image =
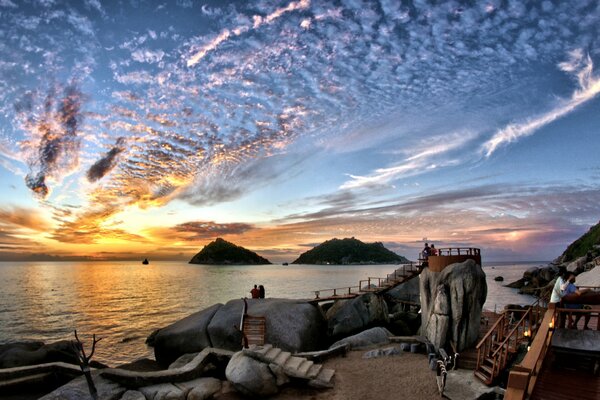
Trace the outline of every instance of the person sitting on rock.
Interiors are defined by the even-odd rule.
[[[250,292],[253,299],[258,299],[260,294],[259,288],[258,290],[256,283],[253,288]]]
[[[259,288],[259,297],[260,299],[264,299],[265,297],[265,289],[263,285],[259,285],[258,290]]]

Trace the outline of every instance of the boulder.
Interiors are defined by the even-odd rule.
[[[55,362],[64,362],[78,365],[77,358],[71,347],[71,342],[67,340],[63,340],[45,345],[41,342],[21,342],[2,345],[0,348],[0,368],[8,368],[33,365]]]
[[[572,272],[580,272],[583,268],[587,261],[587,256],[582,256],[569,263],[566,267],[567,271]]]
[[[248,315],[266,317],[266,325],[265,342],[292,353],[316,350],[322,348],[324,338],[322,334],[325,328],[325,320],[319,308],[304,301],[298,300],[268,298],[270,299],[248,299]],[[213,346],[234,351],[240,349],[242,340],[241,333],[235,329],[233,325],[239,325],[243,306],[243,300],[231,300],[216,312],[208,326],[208,333]]]
[[[242,351],[234,354],[226,368],[226,377],[236,390],[245,395],[256,398],[262,398],[271,396],[279,392],[276,376],[270,370],[268,365],[245,355]]]
[[[405,312],[401,311],[393,314],[390,314],[389,318],[390,322],[387,326],[389,330],[397,336],[409,336],[413,335],[417,333],[420,327],[421,322],[421,318],[420,314],[413,312]]]
[[[328,319],[328,334],[332,337],[341,337],[361,331],[367,328],[379,325],[384,325],[389,322],[387,305],[381,297],[373,293],[366,293],[346,302],[337,309]]]
[[[186,400],[203,400],[207,399],[212,398],[214,394],[220,391],[222,387],[222,382],[218,379],[210,377],[205,377],[197,379],[191,381],[179,383],[177,386],[185,390],[187,394]]]
[[[146,400],[146,398],[143,393],[133,390],[127,390],[122,396],[120,400]]]
[[[175,385],[170,383],[164,383],[162,384],[153,385],[140,388],[139,387],[139,391],[144,395],[146,399],[159,400],[186,400],[186,393],[182,389]]]
[[[527,280],[531,280],[533,277],[537,276],[539,272],[539,268],[537,267],[529,267],[523,274],[523,278]]]
[[[92,400],[86,380],[84,376],[80,376],[50,393],[40,398],[39,400]],[[95,370],[92,374],[92,378],[96,387],[98,396],[97,397],[98,400],[107,400],[120,399],[122,395],[126,392],[126,388],[115,383],[100,376],[100,372]]]
[[[190,315],[158,331],[154,336],[153,341],[155,357],[158,363],[164,366],[167,366],[184,354],[191,353],[196,353],[207,347],[212,347],[210,339],[207,330],[209,323],[215,314],[223,305],[221,304],[216,304],[203,310]]]
[[[331,345],[330,348],[334,348],[340,346],[347,345],[349,349],[358,349],[365,348],[376,345],[380,345],[389,343],[389,337],[393,336],[391,332],[384,328],[380,327],[374,327],[352,336],[340,340]]]
[[[539,276],[547,282],[549,282],[553,280],[556,276],[557,275],[559,270],[557,266],[552,265],[548,265],[547,267],[541,268],[539,272]]]
[[[419,280],[414,278],[387,291],[384,296],[389,305],[395,301],[405,301],[419,303],[420,299]]]
[[[432,272],[426,267],[419,276],[421,297],[421,305],[422,331],[437,348],[445,346],[448,341],[454,341],[459,352],[475,344],[478,338],[480,326],[481,313],[487,294],[487,287],[485,274],[480,266],[473,260],[468,260],[462,263],[452,264],[446,267],[440,272]]]

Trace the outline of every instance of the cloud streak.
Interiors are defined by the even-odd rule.
[[[499,147],[531,135],[543,127],[569,114],[582,105],[595,98],[600,92],[600,77],[593,75],[593,63],[589,54],[585,56],[581,49],[571,52],[569,60],[558,64],[563,71],[574,74],[577,79],[580,88],[574,92],[570,99],[546,113],[536,117],[523,123],[511,124],[501,129],[492,136],[482,147],[486,157],[490,157]]]

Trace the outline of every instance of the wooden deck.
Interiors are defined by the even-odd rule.
[[[547,355],[530,399],[535,400],[568,400],[572,399],[585,400],[595,400],[600,399],[600,376],[594,374],[594,370],[586,367],[585,365],[573,365],[571,362],[567,368],[556,355],[551,348]]]

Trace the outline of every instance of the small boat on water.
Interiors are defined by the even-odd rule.
[[[286,262],[282,263],[283,266],[287,266],[290,265]]]
[[[149,263],[148,259],[146,257],[142,262],[143,265],[148,265]]]

